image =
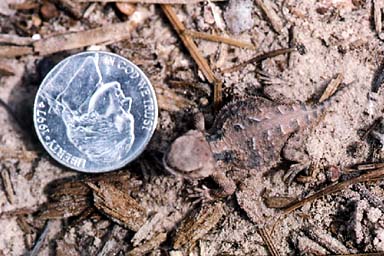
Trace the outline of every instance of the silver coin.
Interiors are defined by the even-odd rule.
[[[156,127],[158,114],[156,96],[150,81],[138,67],[123,57],[111,53],[91,51],[81,53],[68,57],[55,66],[44,79],[36,95],[34,107],[34,124],[39,138],[44,147],[53,158],[62,164],[72,169],[85,172],[96,173],[119,169],[134,159],[142,152],[149,141]]]

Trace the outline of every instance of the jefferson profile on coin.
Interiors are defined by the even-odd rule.
[[[78,150],[82,152],[91,160],[105,162],[113,162],[119,160],[122,154],[128,151],[132,146],[134,139],[134,121],[133,117],[130,113],[132,99],[124,95],[120,84],[116,81],[104,83],[99,70],[96,57],[91,56],[86,58],[78,70],[68,82],[65,88],[57,97],[53,99],[47,94],[45,95],[51,106],[51,110],[57,115],[61,117],[65,125],[68,139]],[[83,86],[78,85],[83,84],[94,88],[86,91]],[[53,78],[51,82],[53,86],[58,82]]]

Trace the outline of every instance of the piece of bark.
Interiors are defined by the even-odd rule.
[[[126,22],[119,23],[106,25],[102,27],[94,29],[73,33],[63,34],[40,40],[35,42],[34,45],[35,51],[42,55],[47,55],[52,53],[84,47],[97,44],[107,43],[111,43],[123,40],[128,38],[130,34],[137,26],[145,21],[149,16],[149,12],[145,10],[140,12],[136,11],[132,16],[131,20]]]
[[[216,204],[203,206],[199,211],[192,212],[188,217],[183,220],[174,237],[174,241],[173,246],[174,249],[179,249],[185,245],[190,248],[194,246],[194,244],[212,229],[218,222],[225,213],[223,205],[221,202],[214,203]]]
[[[107,216],[117,223],[126,227],[134,231],[138,231],[145,222],[147,217],[147,213],[145,209],[134,199],[127,193],[120,190],[110,183],[101,181],[96,184],[98,185],[89,182],[87,183],[89,187],[93,190],[94,202],[95,207],[97,208]]]

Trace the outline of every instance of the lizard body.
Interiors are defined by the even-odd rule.
[[[292,133],[309,125],[321,115],[330,103],[327,101],[320,105],[313,107],[302,104],[292,105],[278,105],[264,98],[256,97],[230,103],[221,110],[215,120],[211,134],[206,135],[203,129],[191,130],[173,142],[168,153],[163,160],[166,169],[177,175],[193,179],[199,179],[211,176],[223,189],[218,195],[223,196],[231,194],[235,191],[235,184],[228,178],[219,166],[219,162],[242,169],[250,169],[263,170],[273,167],[280,159],[281,152],[287,140]]]

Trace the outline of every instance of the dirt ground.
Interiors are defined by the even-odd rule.
[[[256,172],[239,184],[237,193],[215,203],[195,204],[188,196],[195,186],[215,187],[214,182],[209,179],[193,183],[168,174],[162,164],[162,158],[173,140],[193,127],[193,113],[197,109],[204,113],[207,128],[212,125],[215,115],[213,107],[213,87],[198,68],[160,7],[152,4],[135,6],[137,12],[145,12],[148,16],[125,40],[84,47],[43,56],[37,53],[0,59],[13,70],[10,74],[0,76],[0,99],[5,103],[0,106],[0,154],[1,164],[0,203],[0,255],[27,255],[37,244],[42,246],[35,255],[125,255],[129,252],[133,255],[145,254],[156,255],[275,255],[318,255],[384,252],[384,205],[381,199],[384,194],[384,183],[379,180],[357,183],[337,192],[320,197],[287,214],[272,228],[271,224],[284,210],[265,207],[263,195],[301,199],[331,185],[366,173],[352,169],[358,164],[382,162],[384,157],[383,143],[384,123],[370,129],[384,113],[384,88],[380,86],[384,50],[383,35],[375,17],[375,1],[363,0],[284,0],[272,1],[230,0],[173,6],[177,16],[187,28],[195,31],[220,34],[255,45],[255,49],[245,49],[221,43],[195,39],[196,44],[216,75],[223,83],[223,103],[260,95],[278,102],[301,102],[315,105],[327,86],[338,74],[342,74],[344,89],[316,124],[300,132],[303,141],[300,148],[308,155],[311,162],[312,178],[294,180],[288,184],[283,177],[291,163],[283,160],[271,171]],[[69,170],[57,163],[46,153],[35,135],[32,120],[32,113],[34,97],[41,81],[53,65],[67,56],[88,49],[106,50],[119,54],[137,64],[149,77],[158,95],[159,107],[159,121],[154,137],[141,157],[120,171],[101,175],[88,175]],[[38,39],[68,32],[77,32],[129,20],[133,14],[125,14],[113,3],[82,4],[80,8],[83,17],[76,17],[62,5],[63,1],[28,1],[32,7],[14,11],[24,0],[9,0],[0,2],[0,33]],[[101,188],[105,182],[113,183],[115,188],[133,198],[147,213],[142,219],[145,227],[136,230],[117,218],[111,218],[96,201],[98,193],[87,186],[87,182],[96,184]],[[236,71],[225,70],[261,54],[293,46],[300,46],[300,50],[246,65]],[[187,219],[196,225],[201,234],[192,233],[181,248],[175,245],[178,235],[176,231],[182,221]],[[268,227],[271,243],[277,252],[273,252],[260,235],[260,229]],[[267,3],[268,10],[273,10],[277,24],[271,23],[269,15],[261,10],[259,2]],[[241,170],[232,169],[226,175],[239,179]],[[246,198],[255,207],[245,209],[240,202]],[[211,210],[216,213],[206,216],[203,212]],[[44,238],[41,243],[36,242],[42,234]]]

